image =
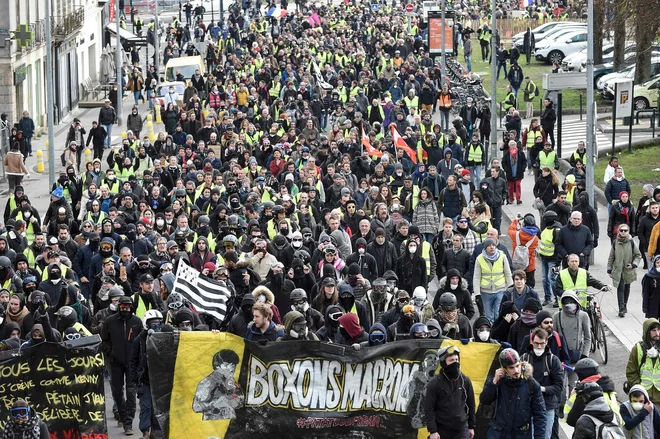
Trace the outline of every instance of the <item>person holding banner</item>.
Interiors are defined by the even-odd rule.
[[[441,367],[441,373],[436,374],[430,381],[426,389],[426,396],[424,402],[424,411],[426,426],[430,434],[429,439],[472,439],[475,433],[476,423],[476,416],[474,390],[470,378],[461,372],[460,365],[460,349],[455,346],[447,346],[438,351],[438,361]]]
[[[34,409],[29,406],[28,402],[23,399],[18,399],[11,405],[9,422],[4,425],[3,439],[49,439],[50,435],[47,425],[41,419]]]

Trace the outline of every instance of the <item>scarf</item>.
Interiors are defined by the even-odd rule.
[[[37,414],[32,410],[30,410],[30,416],[28,420],[22,423],[17,423],[10,419],[5,426],[3,437],[7,437],[27,439],[40,439],[40,420]]]
[[[621,209],[621,213],[624,217],[625,219],[625,223],[627,224],[631,223],[629,221],[629,210],[628,206],[623,206],[622,204]]]
[[[83,312],[82,305],[79,299],[74,304],[70,305],[76,312],[77,314],[77,320],[79,323],[83,323]]]
[[[454,330],[458,332],[460,329],[458,323],[458,311],[452,311],[446,312],[442,311],[438,314],[440,314],[441,321],[445,322],[445,323],[442,329],[444,334],[450,333],[450,331]]]
[[[496,250],[493,256],[489,256],[487,253],[485,248],[482,250],[482,254],[484,258],[492,263],[493,263],[499,258],[500,254],[500,250],[496,248]]]
[[[14,322],[22,326],[23,320],[29,313],[27,307],[23,306],[21,310],[17,313],[16,314],[12,313],[10,309],[7,309],[6,312],[7,321],[10,322]]]

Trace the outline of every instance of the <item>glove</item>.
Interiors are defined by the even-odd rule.
[[[353,349],[357,351],[359,351],[361,348],[361,344],[359,343],[354,343],[352,346]]]

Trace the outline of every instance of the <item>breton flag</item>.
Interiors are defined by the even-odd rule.
[[[183,261],[179,261],[176,277],[172,292],[178,292],[192,304],[198,313],[207,313],[222,322],[226,319],[227,303],[231,297],[231,292],[220,283],[208,278],[200,276],[200,272],[189,266]]]
[[[383,153],[373,147],[372,146],[370,142],[369,138],[364,129],[364,126],[362,126],[362,144],[368,152],[369,156],[382,157]]]
[[[315,60],[312,60],[312,64],[314,69],[314,74],[316,79],[321,87],[327,91],[331,91],[334,87],[330,84],[326,82],[322,75],[322,73],[318,65]]]
[[[391,124],[390,127],[392,132],[392,136],[394,141],[395,148],[399,148],[405,151],[408,155],[411,160],[415,164],[417,164],[418,160],[416,152],[412,149],[400,135],[394,124]]]

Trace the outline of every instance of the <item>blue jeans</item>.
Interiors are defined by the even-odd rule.
[[[320,120],[321,129],[324,130],[327,128],[328,120],[328,112],[327,110],[323,110],[321,116],[321,122]]]
[[[153,99],[154,95],[154,91],[152,90],[146,90],[146,93],[147,99],[149,103],[149,110],[152,111],[153,111],[154,106]]]
[[[545,435],[545,439],[551,439],[553,427],[555,420],[555,413],[556,409],[547,409],[546,407],[546,420]]]
[[[423,236],[425,241],[429,243],[430,244],[432,244],[432,239],[433,241],[434,234],[430,233],[424,233]]]
[[[506,61],[502,63],[498,63],[497,74],[497,80],[499,80],[500,73],[500,69],[504,68],[504,73],[505,79],[508,74],[506,65]]]
[[[470,72],[472,71],[471,56],[472,55],[466,55],[465,58],[466,63],[467,71]]]
[[[541,258],[542,270],[543,287],[546,300],[551,300],[555,296],[554,292],[557,275],[554,274],[551,269],[556,265],[556,261],[549,261]]]
[[[139,101],[142,96],[142,94],[141,90],[138,90],[133,92],[134,96],[135,104],[136,106],[139,105]]]
[[[475,185],[475,187],[479,187],[481,179],[480,175],[481,167],[482,166],[469,166],[468,168],[471,173],[472,177],[472,180]]]
[[[139,416],[139,428],[142,433],[146,432],[150,430],[151,426],[152,405],[152,401],[150,387],[146,385],[141,385],[138,389],[137,393],[139,400],[139,405],[140,409]]]
[[[441,130],[446,131],[450,130],[449,129],[449,122],[450,112],[451,111],[442,109],[440,110],[441,118]]]
[[[487,317],[492,324],[498,316],[502,300],[504,296],[504,291],[493,293],[481,293],[482,302],[483,302],[485,316]]]
[[[104,148],[110,148],[111,143],[111,139],[112,125],[102,125],[106,131],[107,133],[107,135],[105,139],[104,140]]]
[[[532,170],[532,166],[533,164],[531,158],[531,149],[528,148],[527,151],[527,168],[528,170]]]
[[[27,149],[28,154],[32,154],[32,136],[28,137],[26,137]]]

